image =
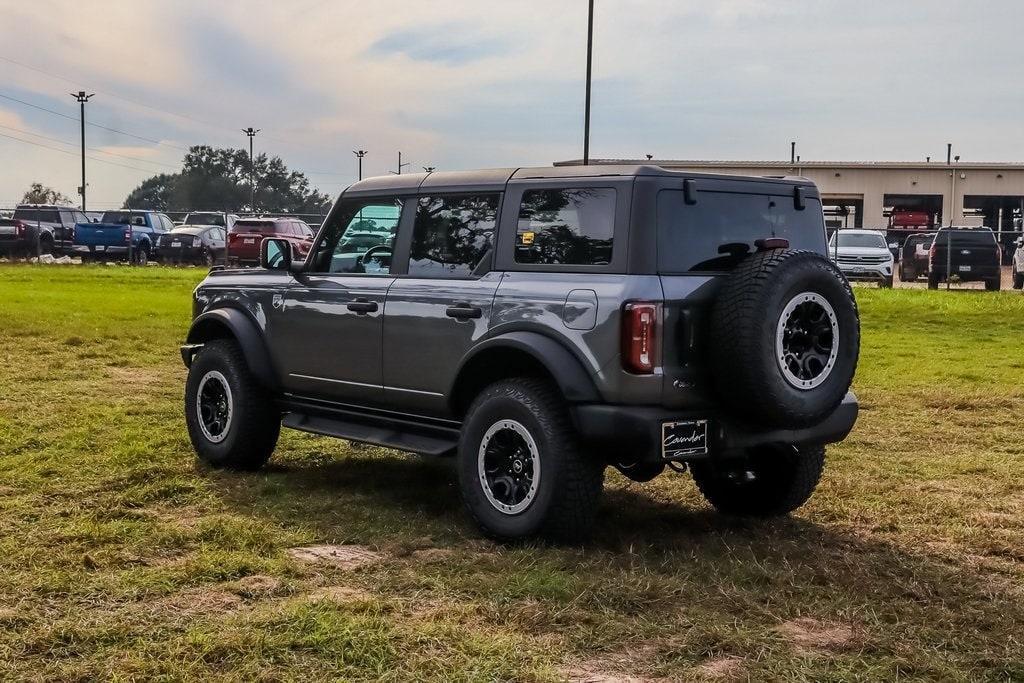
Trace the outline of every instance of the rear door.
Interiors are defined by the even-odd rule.
[[[296,394],[346,403],[378,403],[382,396],[382,324],[386,295],[395,278],[391,273],[391,255],[402,218],[403,201],[394,196],[343,203],[334,213],[331,224],[322,233],[308,270],[298,274],[276,307],[271,346],[278,366],[284,370],[287,390]],[[380,238],[371,251],[355,252],[345,240],[346,233],[371,228]]]
[[[383,386],[386,402],[402,409],[439,414],[446,412],[445,396],[462,356],[487,333],[494,295],[500,280],[500,273],[492,272],[493,248],[501,195],[498,191],[466,194],[436,194],[419,197],[415,203],[415,222],[409,239],[402,244],[399,254],[409,253],[407,274],[399,276],[389,290],[385,306],[383,346]]]

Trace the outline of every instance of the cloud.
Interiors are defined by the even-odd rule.
[[[370,57],[386,57],[401,55],[416,61],[434,62],[452,66],[467,64],[508,52],[510,46],[501,38],[480,36],[474,27],[463,24],[446,24],[429,27],[421,26],[410,29],[392,32],[375,41],[365,53]]]

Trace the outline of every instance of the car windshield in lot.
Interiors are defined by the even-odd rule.
[[[139,217],[143,214],[123,211],[108,211],[103,213],[100,223],[117,224],[127,224],[131,223],[132,217]]]
[[[224,213],[210,212],[208,213],[189,213],[184,222],[186,225],[209,225],[226,226]]]
[[[885,240],[883,236],[879,234],[853,233],[845,233],[841,231],[838,234],[838,247],[867,248],[880,248],[884,249],[888,248]],[[835,237],[832,242],[835,243]]]

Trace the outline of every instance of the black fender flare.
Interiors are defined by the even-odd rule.
[[[190,363],[192,356],[207,340],[226,337],[225,331],[239,344],[250,370],[264,386],[273,390],[279,389],[279,381],[264,338],[256,323],[245,313],[237,309],[224,307],[209,310],[196,317],[193,321],[186,339],[186,345],[182,347],[182,356],[187,367]]]
[[[527,331],[511,331],[488,339],[474,346],[461,360],[446,396],[453,397],[463,376],[463,370],[482,354],[500,348],[512,349],[529,355],[541,364],[552,377],[567,401],[575,403],[599,402],[601,398],[591,377],[579,359],[557,340],[537,332]]]

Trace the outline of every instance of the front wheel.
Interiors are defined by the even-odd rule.
[[[593,524],[603,484],[604,461],[582,453],[563,398],[549,382],[535,378],[518,378],[492,384],[479,394],[467,412],[458,449],[458,475],[464,503],[469,513],[486,535],[502,540],[513,540],[539,535],[570,542],[586,538]]]
[[[694,463],[691,468],[694,479],[704,498],[723,514],[742,516],[766,517],[784,515],[802,506],[809,498],[819,482],[825,464],[825,450],[823,446],[770,445],[750,449],[740,458],[719,463],[715,462]]]
[[[893,288],[893,278],[891,275],[879,282],[880,288]]]
[[[265,464],[275,448],[280,429],[280,413],[271,394],[262,386],[249,369],[241,349],[233,340],[218,339],[205,343],[191,363],[186,384],[185,413],[189,435],[198,457],[212,467],[242,470],[257,470]]]

